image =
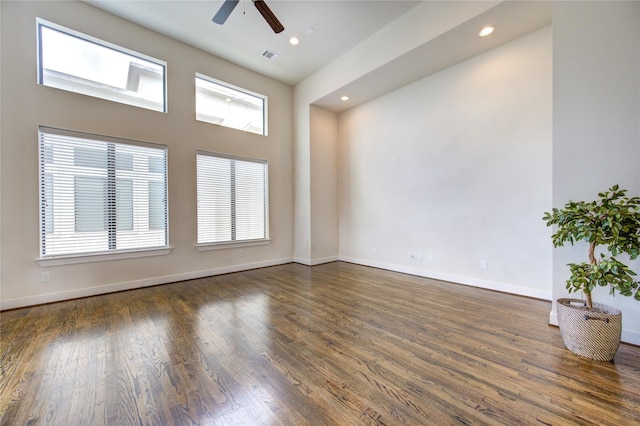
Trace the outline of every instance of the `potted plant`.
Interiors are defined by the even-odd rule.
[[[615,185],[607,191],[598,194],[599,199],[589,202],[582,201],[576,202],[570,201],[561,209],[553,208],[552,212],[545,212],[543,219],[548,226],[557,225],[556,232],[551,236],[554,247],[582,240],[588,242],[588,261],[568,264],[572,276],[567,280],[566,289],[571,293],[579,291],[583,292],[585,300],[565,298],[557,299],[558,321],[562,337],[566,347],[576,354],[597,360],[606,361],[612,360],[620,344],[622,325],[622,316],[620,310],[592,301],[592,292],[599,286],[609,286],[611,296],[617,292],[624,296],[632,296],[640,302],[640,283],[634,279],[636,273],[616,257],[625,253],[632,261],[640,255],[640,197],[627,197],[626,191]]]

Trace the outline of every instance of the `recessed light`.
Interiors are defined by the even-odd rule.
[[[479,32],[479,36],[484,37],[489,35],[493,33],[495,29],[494,27],[490,26],[486,26]]]
[[[293,36],[289,39],[289,43],[292,45],[297,45],[301,42],[300,41],[297,36]]]
[[[345,95],[340,98],[342,101],[348,101],[349,99],[349,97]]]

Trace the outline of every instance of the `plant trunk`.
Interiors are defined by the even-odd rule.
[[[593,265],[597,264],[597,261],[595,255],[595,250],[596,244],[595,242],[591,242],[589,246],[589,262]]]
[[[593,307],[592,296],[590,292],[589,293],[585,292],[586,302],[586,306],[588,310],[592,310]]]
[[[591,264],[595,266],[597,262],[595,255],[595,251],[596,243],[594,242],[590,242],[589,249],[589,260]],[[584,291],[586,299],[586,306],[589,311],[593,308],[592,296],[590,291]]]

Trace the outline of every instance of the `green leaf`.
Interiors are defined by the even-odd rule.
[[[637,301],[639,297],[638,283],[631,278],[637,274],[614,257],[624,252],[632,261],[640,257],[640,197],[626,197],[626,190],[621,190],[616,183],[607,191],[598,193],[599,199],[588,202],[582,201],[568,201],[563,208],[554,208],[549,212],[544,213],[543,220],[547,222],[547,226],[558,225],[552,236],[553,247],[559,247],[569,243],[573,245],[575,241],[585,241],[605,249],[594,260],[594,265],[589,262],[569,264],[571,275],[567,282],[566,288],[571,292],[582,290],[588,293],[598,286],[609,286],[611,295],[617,292],[625,296],[633,296]]]

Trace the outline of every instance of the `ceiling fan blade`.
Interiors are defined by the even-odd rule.
[[[240,0],[225,0],[225,1],[213,18],[212,21],[216,23],[221,25],[225,23],[228,18],[237,5]]]
[[[263,0],[254,0],[254,4],[263,17],[273,30],[275,33],[279,33],[283,31],[284,27]]]

